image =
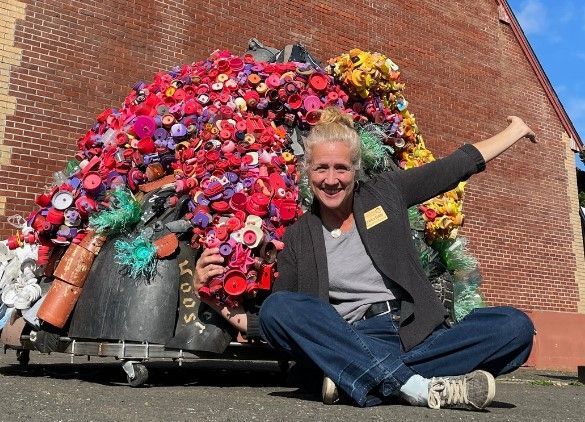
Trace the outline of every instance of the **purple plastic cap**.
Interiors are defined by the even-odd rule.
[[[154,131],[154,135],[153,136],[156,141],[161,141],[167,138],[169,135],[166,129],[162,128],[158,128]]]
[[[59,228],[58,232],[57,230],[57,235],[60,236],[67,238],[71,238],[71,231],[69,227],[64,225],[61,225]]]
[[[211,203],[210,202],[204,195],[199,195],[197,198],[198,203],[203,206],[207,206]]]
[[[243,184],[244,188],[248,189],[251,188],[254,182],[255,181],[251,178],[246,178],[243,180]]]
[[[139,91],[143,89],[146,85],[144,81],[140,80],[134,84],[133,88],[135,91]]]
[[[223,196],[224,199],[228,199],[228,200],[232,197],[235,192],[233,188],[229,187],[228,187],[224,189]]]
[[[209,224],[210,220],[209,216],[205,213],[201,212],[198,212],[191,220],[193,224],[202,228],[206,228]]]
[[[239,179],[238,175],[236,173],[232,172],[226,172],[225,175],[228,179],[231,184],[236,183]]]
[[[74,188],[72,189],[76,189],[81,185],[81,181],[79,178],[75,177],[71,177],[69,180],[69,184]]]
[[[188,208],[189,212],[193,212],[195,211],[196,207],[195,203],[191,200],[188,203]]]
[[[187,134],[187,129],[184,124],[179,123],[175,123],[171,128],[171,136],[175,138],[181,138],[186,136]]]
[[[222,243],[219,247],[219,252],[222,256],[226,257],[230,255],[232,252],[232,248],[230,244],[228,243]]]
[[[181,104],[175,104],[169,108],[169,112],[174,115],[179,114],[183,115],[182,111],[182,107]]]
[[[264,98],[259,101],[256,107],[259,110],[263,110],[267,108],[268,106],[268,100]]]

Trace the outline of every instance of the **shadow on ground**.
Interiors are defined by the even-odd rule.
[[[180,367],[177,363],[156,361],[145,363],[149,374],[147,385],[157,387],[194,385],[224,387],[249,386],[287,386],[286,374],[280,370],[277,363],[269,362],[262,363],[252,362],[222,361],[201,361],[185,363]],[[126,375],[121,366],[121,362],[89,363],[69,363],[39,364],[31,363],[24,367],[15,363],[0,368],[0,374],[8,377],[13,376],[34,378],[39,377],[45,377],[57,379],[77,379],[81,381],[106,385],[119,385],[127,383]]]

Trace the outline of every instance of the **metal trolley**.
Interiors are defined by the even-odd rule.
[[[18,339],[3,336],[4,348],[4,353],[11,349],[16,351],[17,360],[20,366],[24,368],[28,366],[30,359],[30,352],[35,350],[45,354],[58,353],[70,356],[73,364],[73,358],[81,356],[106,358],[110,357],[120,361],[127,378],[128,385],[132,387],[140,387],[148,382],[149,374],[146,362],[166,359],[171,360],[182,367],[183,361],[203,359],[232,360],[257,360],[278,362],[279,367],[283,374],[288,370],[289,364],[288,359],[263,343],[247,343],[234,341],[230,342],[224,352],[220,354],[207,352],[196,352],[180,349],[170,349],[160,344],[130,342],[124,341],[117,342],[82,340],[49,334],[44,332],[31,331],[27,334],[21,334]]]

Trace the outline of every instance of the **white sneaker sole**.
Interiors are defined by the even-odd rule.
[[[485,404],[479,409],[483,409],[486,407],[491,403],[495,396],[496,385],[495,380],[495,379],[492,374],[486,371],[480,370],[475,371],[476,372],[484,374],[488,380],[488,389],[487,398]]]
[[[329,405],[336,404],[339,400],[339,396],[337,388],[334,382],[328,377],[324,377],[323,381],[322,390],[322,399],[324,404]]]

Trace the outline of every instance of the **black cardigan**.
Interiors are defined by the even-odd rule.
[[[485,169],[485,161],[474,145],[466,144],[447,157],[414,169],[403,171],[385,172],[365,182],[359,182],[354,192],[353,214],[359,234],[367,252],[378,271],[396,283],[401,289],[401,320],[399,333],[404,350],[408,351],[421,342],[440,324],[444,321],[447,313],[425,275],[412,241],[407,209],[456,187],[458,183]],[[319,213],[307,212],[288,228],[284,237],[285,247],[278,257],[279,276],[274,283],[273,291],[285,290],[312,294],[324,300],[329,301],[329,284],[326,251]],[[260,335],[257,314],[248,313],[248,336],[253,337]],[[386,217],[373,218],[379,222],[368,229],[365,216],[370,210],[382,208]]]

